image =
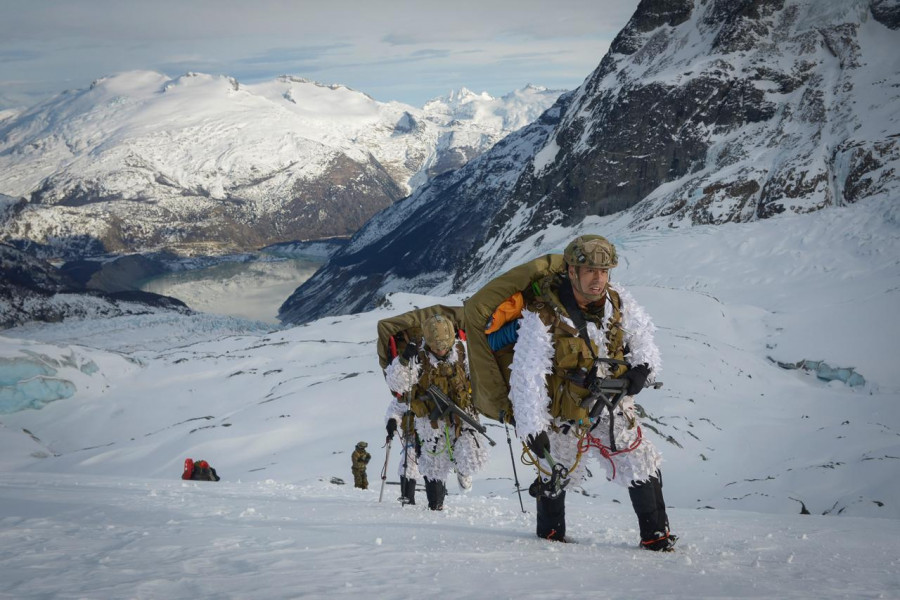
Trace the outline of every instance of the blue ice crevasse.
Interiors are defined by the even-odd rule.
[[[863,376],[857,372],[851,367],[833,367],[824,361],[816,360],[807,360],[805,359],[795,363],[787,363],[778,361],[770,357],[768,359],[775,363],[780,367],[786,369],[799,369],[814,373],[818,379],[825,381],[840,381],[851,387],[863,386],[866,382]]]
[[[8,414],[28,409],[39,409],[54,401],[71,397],[77,390],[72,382],[57,376],[58,372],[54,365],[61,366],[57,360],[30,353],[28,357],[0,358],[0,414]],[[96,364],[90,361],[80,366],[80,370],[89,375],[97,370]]]

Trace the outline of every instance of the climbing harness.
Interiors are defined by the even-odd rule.
[[[636,438],[627,448],[619,450],[614,450],[614,444],[611,439],[611,448],[605,445],[597,438],[587,432],[585,436],[579,439],[578,444],[578,450],[579,456],[583,453],[588,451],[592,447],[598,449],[601,455],[609,461],[612,468],[612,475],[611,480],[614,480],[616,476],[616,466],[611,457],[631,452],[638,448],[641,444],[642,440],[642,429],[637,425],[637,434]]]

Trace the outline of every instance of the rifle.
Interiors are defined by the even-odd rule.
[[[594,365],[585,378],[585,387],[589,388],[589,393],[581,403],[582,408],[589,411],[589,419],[592,424],[591,430],[593,430],[599,422],[600,415],[605,407],[609,412],[609,426],[610,448],[613,452],[617,451],[614,434],[614,426],[615,410],[619,402],[626,396],[629,383],[627,379],[601,378],[596,377],[600,361],[613,365],[628,364],[618,359],[602,358],[598,357],[594,360]],[[657,390],[663,386],[662,382],[657,382],[650,386]]]
[[[486,433],[486,428],[464,411],[457,406],[440,388],[432,384],[426,391],[436,405],[436,407],[429,416],[430,420],[437,420],[449,412],[451,412],[480,433],[488,440],[491,446],[497,445]]]

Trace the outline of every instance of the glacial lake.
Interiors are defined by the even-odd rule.
[[[144,282],[139,289],[178,298],[196,311],[234,316],[271,323],[278,323],[276,316],[280,306],[292,293],[318,269],[322,262],[305,259],[264,259],[241,262],[223,262],[212,266],[167,274]]]

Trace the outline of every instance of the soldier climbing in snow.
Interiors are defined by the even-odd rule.
[[[493,312],[483,336],[477,340],[477,366],[493,365],[473,374],[474,388],[486,400],[500,395],[491,389],[508,391],[507,411],[511,409],[516,432],[523,443],[523,456],[535,465],[539,474],[529,491],[536,499],[538,537],[566,541],[565,502],[567,485],[580,483],[586,475],[585,457],[593,454],[605,468],[608,479],[627,487],[639,525],[642,548],[670,552],[677,536],[671,535],[662,492],[659,451],[642,434],[633,397],[658,375],[662,359],[653,338],[654,326],[648,314],[621,285],[610,285],[608,272],[618,264],[615,246],[599,235],[584,235],[573,240],[562,255],[548,255],[512,270],[489,283],[466,302],[465,317],[471,325]],[[515,289],[521,290],[501,303]]]
[[[423,341],[411,340],[402,351],[385,369],[385,378],[392,391],[409,400],[409,409],[415,414],[415,427],[422,446],[418,467],[425,480],[426,493],[430,510],[442,510],[446,492],[446,480],[452,469],[456,470],[459,483],[464,491],[472,488],[472,476],[487,463],[487,440],[453,411],[443,413],[427,391],[429,387],[435,386],[477,423],[477,414],[472,405],[465,343],[457,337],[457,325],[443,314],[433,314],[422,323]]]

